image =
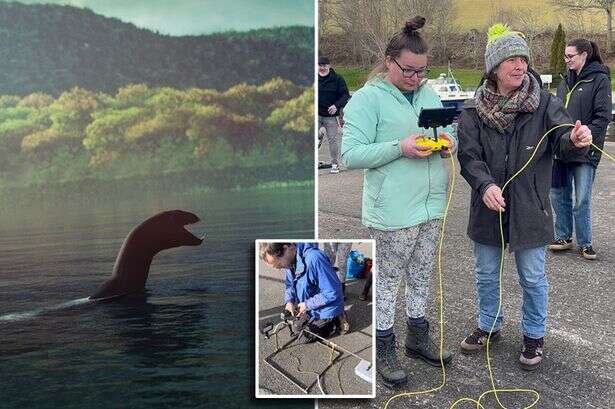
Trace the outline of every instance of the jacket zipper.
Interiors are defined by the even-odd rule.
[[[428,206],[429,197],[431,192],[431,174],[430,170],[431,164],[431,158],[429,157],[427,158],[428,168],[428,191],[427,196],[424,203],[425,209],[427,216],[428,221],[430,217]],[[414,105],[414,104],[409,101],[404,97],[404,98],[409,104],[413,112],[417,119],[418,121],[418,116],[419,116]],[[415,102],[416,98],[416,90],[412,98],[413,102]]]
[[[593,79],[595,78],[593,78],[589,80],[581,80],[579,81],[574,85],[572,89],[571,88],[567,94],[566,94],[564,107],[567,109],[571,96],[573,92],[579,84],[584,83],[588,83],[593,82]],[[568,88],[568,86],[566,83],[566,87]]]
[[[428,221],[430,218],[428,206],[429,197],[431,192],[431,177],[430,172],[431,162],[431,158],[429,157],[427,158],[428,168],[428,193],[425,202],[425,208]]]

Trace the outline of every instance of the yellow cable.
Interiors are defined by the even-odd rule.
[[[494,395],[500,408],[506,409],[499,399],[498,393],[528,393],[536,396],[531,404],[522,409],[530,409],[538,403],[540,396],[538,392],[531,389],[511,388],[497,389],[491,365],[490,347],[491,335],[494,329],[501,310],[502,300],[502,285],[505,249],[505,243],[503,227],[502,213],[499,211],[499,218],[501,245],[501,252],[499,274],[499,299],[496,317],[489,332],[486,348],[487,364],[492,389],[482,393],[477,400],[467,397],[461,398],[452,403],[449,409],[453,409],[459,404],[466,402],[476,403],[476,409],[485,409],[481,402],[484,397],[490,394]],[[442,252],[444,239],[445,227],[452,198],[455,181],[455,163],[453,155],[450,155],[452,165],[451,170],[452,176],[449,190],[449,194],[444,213],[442,227],[440,235],[438,253],[438,268],[440,335],[440,359],[442,375],[442,382],[439,386],[426,390],[401,393],[393,396],[387,400],[384,409],[388,409],[389,404],[394,400],[402,397],[415,396],[439,391],[446,385],[446,370],[443,361],[444,340],[443,299],[442,260]],[[507,180],[501,190],[503,195],[505,190],[515,178],[519,176],[530,164],[542,143],[551,132],[562,127],[574,127],[574,124],[561,124],[550,129],[542,136],[529,159],[512,177]],[[591,142],[590,144],[615,163],[615,158]]]
[[[389,405],[392,401],[401,397],[410,396],[414,396],[422,394],[426,394],[438,391],[443,388],[446,383],[446,372],[443,360],[444,338],[444,320],[443,307],[444,303],[443,298],[442,262],[442,253],[444,238],[444,233],[449,209],[452,199],[456,176],[454,155],[451,152],[450,156],[452,169],[451,170],[452,175],[450,184],[449,193],[445,209],[442,223],[442,227],[440,235],[438,251],[438,269],[439,305],[440,327],[440,364],[442,376],[442,383],[437,387],[427,390],[402,393],[389,398],[385,405],[384,409],[387,409]]]
[[[599,151],[608,158],[612,161],[615,162],[615,157],[612,156],[594,144],[592,143],[591,145],[597,150]]]

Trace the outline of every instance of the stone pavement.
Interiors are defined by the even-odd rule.
[[[369,362],[373,361],[373,349],[372,302],[359,300],[365,279],[354,279],[346,281],[346,299],[345,308],[352,329],[348,334],[333,336],[330,340],[347,350],[356,354]],[[330,349],[319,343],[306,344],[295,342],[274,355],[273,360],[278,365],[309,388],[309,395],[320,395],[321,391],[318,385],[316,373],[320,373],[329,365]],[[319,379],[325,393],[333,395],[357,395],[368,396],[372,394],[372,385],[355,375],[354,370],[359,362],[358,358],[343,352]],[[279,316],[284,308],[284,275],[282,271],[271,268],[259,259],[259,306],[258,323],[260,328],[265,322],[270,321],[276,324],[280,321]],[[299,397],[308,396],[264,362],[264,358],[276,350],[274,338],[267,339],[259,332],[259,357],[258,368],[260,393],[264,395],[272,394],[279,395],[293,395]],[[353,243],[353,248],[360,251],[367,257],[373,258],[371,242]],[[288,328],[279,333],[279,346],[284,345],[290,338]]]

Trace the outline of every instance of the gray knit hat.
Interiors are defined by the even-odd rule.
[[[488,74],[502,62],[510,57],[519,56],[525,57],[529,64],[531,60],[530,50],[526,42],[522,37],[522,33],[510,30],[506,25],[498,23],[490,27],[488,34],[488,40],[485,53],[485,72]]]

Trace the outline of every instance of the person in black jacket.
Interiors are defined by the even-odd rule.
[[[563,101],[568,112],[572,118],[588,124],[592,132],[595,146],[603,147],[608,124],[611,119],[612,97],[609,68],[603,65],[599,50],[596,44],[585,39],[576,39],[569,42],[565,49],[565,59],[569,70],[557,89],[557,97]],[[594,176],[601,156],[601,152],[592,147],[586,155],[569,162],[558,157],[554,164],[551,199],[555,216],[555,238],[549,249],[553,251],[569,250],[573,247],[572,237],[573,225],[580,254],[586,259],[592,260],[597,257],[592,245],[591,199]],[[575,200],[574,207],[572,199],[574,185]]]
[[[324,128],[326,131],[326,136],[328,140],[332,166],[331,173],[339,173],[339,146],[337,137],[339,124],[338,119],[341,111],[348,101],[350,97],[346,84],[343,78],[334,71],[331,67],[329,58],[321,56],[318,63],[319,86],[318,91],[318,109],[319,129]]]
[[[546,329],[548,294],[548,284],[545,272],[545,246],[552,241],[553,227],[549,195],[554,151],[561,158],[572,159],[582,157],[587,151],[592,139],[590,129],[577,121],[574,128],[558,128],[539,145],[539,140],[553,126],[572,122],[560,100],[541,89],[535,75],[529,75],[530,50],[523,38],[503,25],[498,25],[497,29],[491,28],[485,55],[487,81],[477,89],[474,99],[468,102],[461,113],[458,126],[459,149],[458,154],[462,175],[472,188],[468,235],[474,241],[475,273],[478,298],[478,328],[461,342],[461,352],[474,353],[484,349],[490,332],[492,342],[500,338],[503,316],[498,312],[500,284],[501,237],[498,211],[502,212],[504,241],[514,254],[520,283],[523,290],[522,317],[523,347],[519,360],[523,369],[530,370],[537,368],[541,361]],[[513,180],[502,193],[503,184],[525,165],[534,151],[537,151],[530,165]]]

